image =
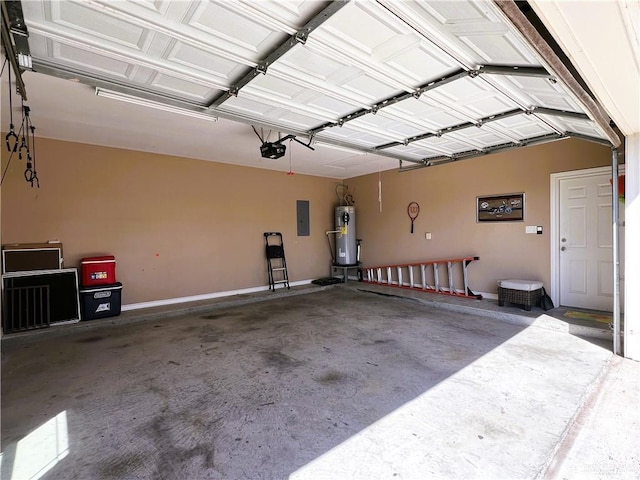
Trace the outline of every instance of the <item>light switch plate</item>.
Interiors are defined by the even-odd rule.
[[[528,234],[535,234],[536,232],[536,226],[525,226],[525,233]]]

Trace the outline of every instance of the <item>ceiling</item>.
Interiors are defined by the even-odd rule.
[[[315,0],[268,1],[96,0],[55,2],[32,0],[22,2],[34,70],[23,75],[37,136],[286,171],[344,179],[391,168],[433,165],[508,148],[576,136],[607,143],[607,133],[592,118],[573,91],[563,83],[492,1],[409,1],[379,0],[322,2]],[[267,142],[292,133],[299,142],[286,141],[287,154],[278,160],[260,158],[261,141],[253,131],[252,124]],[[129,101],[151,101],[187,112],[203,113],[215,122],[95,95],[97,87],[110,93],[126,94]],[[9,123],[7,95],[3,95],[2,126]],[[7,92],[7,74],[3,74],[3,92]],[[14,118],[21,113],[14,98]]]

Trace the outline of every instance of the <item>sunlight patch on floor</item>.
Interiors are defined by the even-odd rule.
[[[66,411],[62,411],[55,417],[40,426],[17,443],[11,480],[38,480],[43,476],[69,453],[67,418]]]
[[[606,350],[581,339],[542,328],[528,328],[402,406],[292,473],[288,480],[313,480],[341,478],[365,479],[454,478],[532,478],[537,475],[557,443],[568,422],[574,415],[584,393],[611,354]],[[562,356],[558,352],[572,352]]]

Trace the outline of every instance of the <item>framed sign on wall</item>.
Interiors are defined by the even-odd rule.
[[[524,221],[524,193],[516,193],[514,194],[483,196],[477,197],[477,222]]]

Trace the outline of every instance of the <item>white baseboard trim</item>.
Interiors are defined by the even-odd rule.
[[[181,297],[145,302],[135,303],[121,306],[121,310],[126,311],[171,305],[212,299],[236,295],[260,292],[269,290],[269,286],[258,286],[244,289],[211,293],[191,296]],[[291,287],[310,284],[313,281],[309,279],[289,283]]]
[[[206,300],[237,295],[260,292],[269,290],[269,286],[261,286],[243,289],[211,293],[191,296],[171,298],[167,299],[129,304],[121,307],[121,311],[126,311],[149,308],[165,306]],[[289,282],[291,287],[311,284],[312,279],[293,282]],[[498,300],[497,294],[480,292],[476,292],[486,299]],[[357,281],[357,277],[349,276],[349,279]]]

